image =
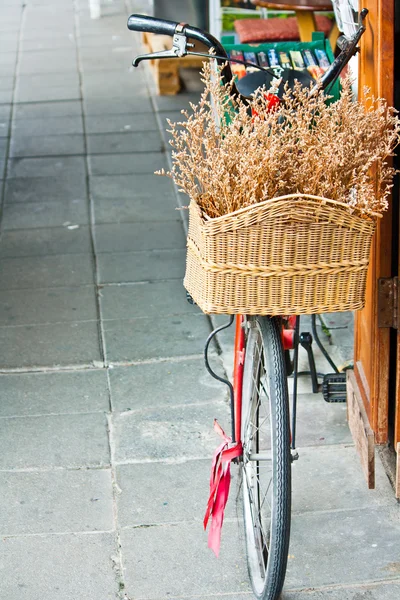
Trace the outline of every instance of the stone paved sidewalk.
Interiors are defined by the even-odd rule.
[[[175,191],[169,179],[154,177],[153,171],[169,163],[163,130],[167,116],[176,117],[189,100],[197,97],[196,86],[176,97],[157,97],[144,66],[136,71],[129,67],[139,40],[126,30],[126,5],[120,0],[107,3],[103,19],[90,20],[87,0],[0,0],[0,168],[2,199],[0,259],[0,600],[157,600],[162,598],[246,600],[252,598],[246,574],[243,539],[234,499],[236,472],[218,561],[210,552],[202,528],[211,454],[218,442],[211,427],[214,416],[227,426],[229,414],[225,390],[205,372],[201,353],[211,322],[186,302],[182,285],[185,237]],[[294,508],[292,541],[284,600],[391,600],[400,596],[399,511],[388,481],[378,463],[377,491],[367,492],[347,426],[344,406],[325,405],[302,382],[299,412],[300,461],[294,467]],[[219,341],[228,350],[233,341],[227,334]]]

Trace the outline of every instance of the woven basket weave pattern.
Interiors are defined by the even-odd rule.
[[[260,203],[216,219],[206,220],[194,200],[190,205],[187,263],[184,285],[203,312],[218,314],[303,314],[355,310],[363,307],[371,239],[375,229],[376,219],[361,217],[339,203],[315,197],[301,196],[297,194]]]

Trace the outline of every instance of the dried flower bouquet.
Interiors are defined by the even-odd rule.
[[[188,194],[210,218],[218,217],[265,200],[297,193],[314,195],[340,201],[360,210],[365,215],[371,211],[382,212],[387,208],[387,198],[391,188],[394,170],[388,161],[400,139],[400,121],[394,109],[387,106],[385,100],[372,98],[366,89],[364,103],[353,100],[350,80],[343,81],[340,99],[328,105],[323,90],[313,94],[299,85],[293,90],[286,90],[282,102],[271,111],[269,101],[264,93],[255,93],[249,105],[231,95],[231,84],[222,84],[220,68],[215,77],[213,68],[205,62],[202,75],[205,88],[198,105],[190,104],[191,112],[181,111],[187,120],[176,123],[169,122],[170,127],[173,163],[171,173],[158,172],[172,177],[180,190]]]

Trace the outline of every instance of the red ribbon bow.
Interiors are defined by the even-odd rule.
[[[214,420],[214,428],[224,441],[216,450],[213,457],[210,482],[210,493],[204,520],[204,529],[206,529],[210,516],[212,516],[212,520],[208,537],[208,545],[218,557],[220,548],[221,534],[225,508],[228,499],[230,484],[230,464],[232,460],[242,454],[242,446],[241,441],[237,442],[235,446],[229,447],[229,444],[233,441],[225,433],[216,420]]]

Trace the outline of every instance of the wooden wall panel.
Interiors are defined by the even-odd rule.
[[[355,376],[377,443],[386,443],[388,438],[388,401],[389,355],[389,329],[378,329],[377,324],[377,278],[391,276],[391,252],[392,216],[390,210],[379,223],[371,252],[371,265],[368,278],[366,307],[356,315],[355,352]],[[360,56],[359,79],[359,93],[362,98],[364,85],[370,87],[373,95],[385,97],[389,103],[393,102],[394,31],[393,23],[394,15],[394,0],[361,0],[362,7],[369,10],[366,25],[367,29],[362,39]]]

